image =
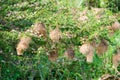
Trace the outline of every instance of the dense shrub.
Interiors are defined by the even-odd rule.
[[[74,80],[97,79],[103,75],[104,74],[110,74],[114,75],[116,74],[112,67],[112,56],[113,54],[116,50],[116,46],[119,47],[120,43],[119,41],[120,37],[120,31],[115,32],[114,36],[110,37],[108,34],[108,30],[106,26],[112,25],[116,20],[120,21],[120,18],[118,14],[114,14],[109,10],[105,8],[104,12],[100,12],[100,17],[102,18],[96,18],[96,15],[94,15],[94,11],[92,9],[87,11],[87,13],[83,16],[87,16],[87,19],[83,20],[84,17],[80,15],[84,12],[84,11],[86,7],[81,5],[83,3],[77,0],[73,1],[74,0],[67,1],[69,0],[58,0],[60,1],[54,0],[30,0],[26,1],[20,0],[10,0],[4,1],[6,0],[1,0],[0,7],[0,62],[1,74],[0,78],[3,80],[15,80],[19,79],[22,80],[31,79],[35,78],[39,80]],[[87,42],[88,41],[94,41],[98,43],[99,43],[101,38],[102,40],[103,38],[107,40],[109,45],[109,48],[105,55],[99,57],[95,51],[94,55],[94,59],[93,63],[90,64],[86,62],[85,57],[79,51],[78,46],[82,45],[84,41],[85,38]],[[42,22],[44,23],[47,30],[47,40],[42,37],[38,37],[28,34],[24,32],[31,27],[35,22]],[[28,50],[24,52],[24,56],[17,56],[16,49],[16,47],[18,43],[20,38],[20,34],[29,36],[33,39]],[[49,33],[51,28],[53,29],[58,25],[62,34],[62,36],[61,41],[55,44],[53,43],[52,42],[49,37]],[[65,49],[66,50],[69,46],[74,46],[75,56],[76,60],[67,60],[67,59],[63,57]],[[59,57],[57,61],[53,62],[49,60],[47,54],[51,50],[54,45],[58,50]],[[94,1],[95,1],[95,6],[100,7],[100,5],[96,5],[96,4],[100,4],[100,0],[96,1],[96,0],[92,0],[90,3],[94,3]]]

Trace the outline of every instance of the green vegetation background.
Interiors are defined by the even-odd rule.
[[[94,17],[92,10],[89,10],[88,15],[87,13],[88,18],[89,18],[87,22],[83,23],[78,20],[80,17],[78,12],[82,12],[86,7],[92,6],[90,4],[86,5],[87,3],[86,1],[82,0],[28,0],[0,0],[0,54],[0,64],[1,72],[0,76],[1,80],[18,80],[16,79],[26,80],[27,78],[32,79],[35,77],[39,77],[38,80],[96,80],[102,76],[104,74],[111,74],[116,76],[115,72],[112,68],[112,61],[111,59],[116,49],[116,46],[120,46],[120,31],[116,32],[113,37],[109,37],[107,29],[100,26],[105,26],[112,25],[113,22],[118,20],[120,23],[120,16],[110,18],[110,16],[114,16],[114,14],[119,14],[118,8],[116,7],[114,1],[116,0],[111,0],[111,2],[108,1],[110,0],[98,0],[99,2],[94,1],[96,0],[90,0],[94,7],[103,7],[107,9],[103,15],[104,16],[102,19],[98,20]],[[19,35],[18,37],[19,32],[23,33],[24,35],[24,31],[31,27],[35,22],[42,22],[44,23],[46,27],[48,32],[47,33],[49,36],[50,27],[54,29],[58,24],[62,33],[68,31],[74,36],[72,39],[68,39],[67,36],[63,35],[63,40],[65,41],[66,45],[64,43],[60,42],[56,45],[59,49],[59,54],[60,56],[57,62],[51,62],[48,58],[46,54],[47,52],[44,48],[44,46],[48,47],[48,49],[50,49],[52,44],[49,38],[48,37],[48,41],[45,40],[41,38],[33,37],[32,42],[29,49],[24,54],[24,56],[17,56],[16,49],[15,49],[17,44],[19,40]],[[90,64],[86,63],[85,58],[79,51],[78,46],[82,44],[81,36],[82,37],[88,36],[88,40],[92,40],[93,39],[95,34],[97,34],[102,38],[109,40],[109,50],[103,56],[99,57],[95,54],[94,61],[94,62]],[[74,44],[75,48],[75,57],[78,59],[69,61],[64,59],[61,57],[63,54],[66,48]],[[98,41],[99,43],[99,40],[95,40]],[[113,13],[116,12],[118,13]]]

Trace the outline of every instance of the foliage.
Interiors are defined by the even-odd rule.
[[[112,63],[111,58],[116,49],[117,48],[115,47],[120,45],[119,38],[120,40],[120,31],[116,32],[113,37],[109,37],[108,35],[108,31],[105,26],[112,25],[113,21],[119,20],[120,22],[120,17],[116,17],[114,18],[111,16],[115,15],[109,10],[105,9],[105,11],[101,19],[96,19],[93,11],[92,10],[88,10],[87,16],[88,18],[87,22],[83,22],[78,19],[81,18],[80,13],[81,11],[82,13],[86,6],[82,6],[82,1],[85,2],[82,0],[29,0],[25,1],[21,0],[1,0],[0,3],[0,52],[0,58],[1,76],[1,80],[11,80],[22,79],[20,80],[32,79],[36,77],[36,79],[41,80],[76,80],[91,80],[91,79],[95,80],[102,76],[104,74],[111,74],[115,75],[116,74],[114,70],[112,68]],[[59,50],[59,59],[55,62],[51,62],[46,54],[47,53],[48,53],[51,48],[53,44],[49,38],[45,39],[32,36],[32,43],[30,44],[30,48],[26,51],[25,52],[23,56],[17,56],[16,51],[16,46],[19,40],[19,34],[24,34],[30,36],[29,34],[25,34],[24,31],[30,28],[35,22],[43,22],[45,25],[47,29],[47,37],[49,34],[50,28],[54,29],[58,24],[60,29],[63,34],[61,41],[55,45]],[[83,42],[84,41],[80,38],[84,38],[87,37],[87,41],[93,41],[91,40],[99,41],[101,37],[102,38],[109,40],[109,50],[102,56],[98,57],[95,51],[94,62],[90,64],[85,62],[85,56],[82,55],[79,51],[78,46],[82,44]],[[74,44],[75,56],[77,60],[66,60],[63,56],[62,58],[65,49]],[[68,36],[64,33],[69,32],[72,37],[73,38],[68,38]],[[100,38],[94,39],[97,34]],[[103,0],[99,0],[97,1],[101,1]],[[93,0],[94,3],[95,0]]]

